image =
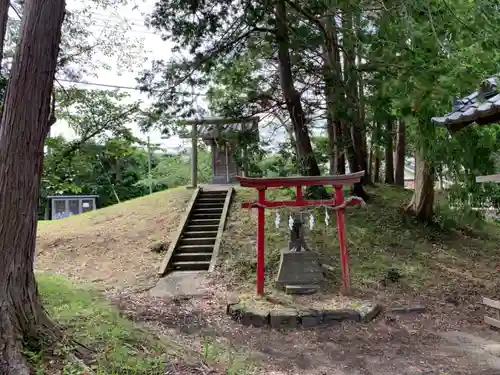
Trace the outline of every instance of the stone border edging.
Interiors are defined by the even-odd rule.
[[[246,306],[238,302],[234,302],[227,305],[227,314],[234,320],[246,326],[262,327],[269,326],[276,329],[281,328],[309,328],[324,325],[332,325],[343,321],[368,322],[374,319],[382,310],[382,306],[378,304],[373,304],[365,311],[360,311],[353,309],[338,309],[312,310],[281,309],[261,310]]]

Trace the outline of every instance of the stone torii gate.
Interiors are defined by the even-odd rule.
[[[256,133],[258,138],[258,127],[259,117],[249,117],[247,118],[204,118],[192,120],[181,120],[178,124],[191,126],[191,132],[184,131],[180,133],[180,138],[191,138],[191,181],[193,189],[198,186],[198,139],[201,139],[211,147],[212,163],[212,183],[217,184],[235,183],[235,176],[239,174],[239,169],[235,162],[233,152],[231,145],[216,142],[223,138],[226,133],[249,132]],[[248,164],[245,163],[242,167],[242,174],[248,177]],[[248,160],[246,146],[242,151],[242,160]]]

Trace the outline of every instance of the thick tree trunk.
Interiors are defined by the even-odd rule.
[[[417,219],[423,222],[431,222],[433,217],[434,191],[434,170],[424,158],[424,150],[420,147],[415,154],[415,187],[414,194],[410,203],[407,208],[407,212],[414,214]]]
[[[380,181],[380,172],[381,162],[381,158],[380,153],[381,155],[380,148],[377,146],[376,145],[374,152],[374,164],[373,179],[375,183],[379,183]]]
[[[406,126],[404,120],[399,120],[397,129],[396,150],[396,156],[395,179],[395,184],[404,187],[404,176],[406,145],[406,141],[405,136]]]
[[[381,163],[380,150],[378,146],[377,146],[374,151],[374,157],[373,176],[373,181],[376,183],[380,183],[381,179],[380,178],[380,171]]]
[[[8,13],[10,0],[0,0],[0,67],[1,69],[1,64],[3,60],[3,50],[8,19]]]
[[[29,369],[22,356],[22,342],[38,340],[47,335],[54,337],[56,330],[39,302],[34,272],[34,263],[39,187],[43,161],[43,151],[44,141],[49,129],[50,105],[65,6],[64,0],[26,0],[21,25],[20,43],[13,62],[10,79],[6,91],[0,127],[0,176],[4,176],[0,180],[0,374],[29,375]]]
[[[337,29],[335,17],[336,9],[330,9],[331,15],[325,19],[324,23],[327,34],[325,38],[324,69],[325,91],[325,96],[327,100],[327,130],[330,152],[330,174],[345,174],[345,158],[342,145],[343,141],[343,136],[341,120],[345,117],[345,97],[344,84],[342,76],[341,57],[338,42]]]
[[[393,122],[392,118],[388,118],[386,125],[387,124],[385,137],[385,183],[390,184],[394,184],[394,164],[393,141]]]
[[[369,197],[362,186],[369,181],[367,174],[368,171],[366,149],[363,145],[363,124],[360,118],[360,113],[357,70],[356,63],[356,39],[354,33],[353,17],[354,7],[348,7],[343,14],[342,24],[344,32],[343,38],[344,44],[343,54],[344,58],[344,75],[346,98],[346,119],[347,123],[345,127],[349,127],[350,139],[346,148],[349,167],[351,172],[365,170],[365,175],[361,183],[353,184],[353,194],[362,198],[367,201]],[[347,134],[347,130],[344,134]]]
[[[313,152],[311,142],[306,124],[306,118],[302,107],[300,94],[295,89],[290,59],[288,27],[287,14],[285,0],[279,0],[276,4],[276,40],[278,48],[278,54],[280,78],[280,82],[287,108],[292,122],[297,144],[297,150],[299,154],[299,168],[304,175],[313,176],[319,176],[321,173]]]
[[[373,141],[370,141],[370,142],[368,150],[368,171],[369,175],[373,178],[373,172],[374,154],[373,145]]]

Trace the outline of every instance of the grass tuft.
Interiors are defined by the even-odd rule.
[[[399,290],[418,292],[445,283],[453,283],[457,275],[467,271],[466,277],[475,283],[487,285],[496,271],[491,262],[497,248],[500,225],[479,219],[476,214],[465,210],[459,211],[450,210],[444,200],[437,202],[436,221],[434,225],[424,225],[406,214],[404,210],[411,197],[412,192],[395,186],[381,185],[368,190],[372,198],[366,208],[352,207],[346,210],[346,222],[352,281],[355,289],[369,289],[379,284],[387,274],[396,270],[403,276],[397,283]],[[243,201],[256,198],[256,193],[248,189],[237,189],[237,197],[223,241],[222,266],[232,283],[240,289],[254,289],[256,264],[255,247],[257,220],[256,210],[244,210],[240,208]],[[317,252],[322,263],[332,266],[334,270],[326,273],[330,291],[339,291],[341,277],[338,240],[335,214],[331,215],[329,227],[324,224],[325,208],[320,208],[307,211],[306,220],[307,226],[309,213],[314,214],[315,226],[312,230],[306,229],[306,242],[312,250]],[[287,247],[289,238],[288,221],[290,210],[285,208],[280,210],[266,210],[266,238],[265,242],[266,278],[269,288],[273,286],[278,269],[281,250]],[[282,188],[268,191],[269,199],[293,199],[294,192]],[[275,218],[278,211],[281,217],[280,229],[275,229]],[[470,261],[475,262],[476,267],[470,269]]]
[[[68,336],[90,349],[95,356],[91,369],[100,375],[131,374],[138,375],[145,374],[163,374],[166,359],[163,354],[174,351],[164,342],[147,331],[138,327],[131,321],[121,316],[118,310],[105,301],[97,292],[91,289],[76,285],[64,278],[58,276],[38,275],[37,279],[42,300],[51,317],[64,328]],[[29,350],[25,353],[34,365],[38,367],[38,374],[49,374],[54,370],[44,364],[44,353],[38,353]],[[86,374],[80,363],[67,360],[59,370],[58,374]],[[66,352],[70,352],[72,348],[64,347],[54,353],[62,355]]]

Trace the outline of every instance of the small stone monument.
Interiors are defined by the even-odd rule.
[[[288,249],[283,250],[281,254],[278,276],[275,284],[277,288],[284,288],[287,293],[292,294],[309,294],[314,293],[318,290],[320,285],[324,280],[323,272],[317,255],[309,249],[305,242],[303,223],[300,215],[296,215],[290,233],[290,239]]]

